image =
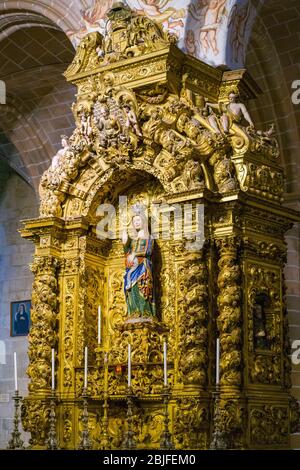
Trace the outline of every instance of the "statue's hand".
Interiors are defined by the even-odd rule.
[[[131,252],[133,253],[129,254],[127,259],[129,263],[133,263],[136,256],[135,252]]]

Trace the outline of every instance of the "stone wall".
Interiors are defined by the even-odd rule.
[[[21,177],[7,169],[4,165],[0,164],[0,178],[2,183],[0,187],[0,303],[1,307],[0,314],[0,449],[6,447],[12,427],[13,409],[12,396],[14,392],[13,367],[13,354],[16,350],[18,363],[18,379],[20,394],[23,396],[27,394],[27,384],[26,371],[28,360],[27,352],[28,340],[26,336],[10,337],[10,302],[20,300],[27,300],[31,298],[31,286],[33,278],[27,264],[31,261],[33,250],[32,244],[22,239],[17,231],[20,226],[20,220],[37,216],[37,200],[33,190]],[[26,440],[30,437],[23,435]]]

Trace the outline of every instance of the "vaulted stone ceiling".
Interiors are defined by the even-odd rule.
[[[15,16],[13,11],[11,15],[6,15],[5,20],[0,21],[0,79],[5,81],[7,90],[7,105],[1,105],[0,122],[0,154],[11,162],[11,166],[30,182],[37,189],[40,175],[49,165],[51,159],[60,146],[60,134],[70,134],[74,126],[74,122],[71,107],[75,91],[71,85],[67,84],[62,74],[74,57],[74,49],[67,37],[60,29],[49,20],[38,14],[34,15],[24,12]]]

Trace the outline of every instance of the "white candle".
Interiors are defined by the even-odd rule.
[[[52,374],[52,382],[51,380],[52,391],[56,390],[55,389],[55,352],[53,347],[52,350],[52,366],[51,370]]]
[[[165,341],[164,340],[163,347],[164,365],[164,386],[167,386],[167,380],[168,382],[167,375],[167,342]]]
[[[216,343],[216,385],[220,384],[219,383],[220,365],[220,340],[221,339],[217,338]]]
[[[88,349],[86,345],[85,350],[84,367],[84,388],[87,389],[87,377],[88,361]]]
[[[98,345],[100,345],[101,341],[101,306],[98,306]]]
[[[18,387],[17,372],[17,356],[15,351],[14,353],[14,377],[15,385],[15,389],[16,393],[18,391]]]
[[[131,387],[131,344],[128,344],[128,387]]]

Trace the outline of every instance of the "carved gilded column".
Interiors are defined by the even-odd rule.
[[[244,423],[244,405],[241,399],[242,373],[242,343],[243,339],[242,322],[242,308],[241,304],[242,284],[241,270],[239,257],[240,239],[235,236],[229,236],[215,241],[219,254],[218,269],[219,269],[217,281],[219,293],[217,299],[218,311],[217,324],[220,340],[220,430],[223,434],[227,448],[240,448],[244,446],[244,442],[245,436],[243,436]]]
[[[31,265],[31,269],[35,276],[32,294],[31,327],[29,337],[29,365],[27,371],[30,380],[29,387],[29,398],[23,403],[22,410],[22,421],[24,430],[31,433],[30,444],[35,447],[43,447],[46,441],[49,423],[49,415],[50,409],[45,397],[50,394],[51,386],[51,348],[57,349],[57,326],[58,291],[57,272],[59,265],[59,261],[51,255],[45,256],[35,256],[34,261]]]
[[[31,317],[32,325],[29,336],[29,356],[30,362],[27,371],[30,380],[29,391],[38,394],[47,394],[51,388],[51,348],[56,348],[57,344],[57,318],[58,296],[57,270],[60,262],[52,256],[36,256],[32,265],[31,269],[35,276],[32,294],[32,306]]]
[[[217,319],[217,326],[219,331],[221,352],[220,365],[220,382],[221,386],[240,387],[242,380],[241,370],[242,360],[242,353],[241,349],[242,341],[242,331],[241,324],[242,320],[241,305],[241,270],[238,258],[238,253],[240,242],[236,237],[228,237],[215,241],[219,252],[219,257],[218,266],[219,270],[217,283],[219,291],[217,301],[219,313]]]
[[[179,313],[180,317],[179,330],[180,339],[179,344],[180,357],[179,362],[180,374],[182,382],[186,385],[195,386],[205,389],[207,385],[207,375],[208,353],[207,349],[208,341],[208,275],[205,256],[205,250],[198,252],[194,252],[186,253],[185,260],[180,268],[180,284]]]

